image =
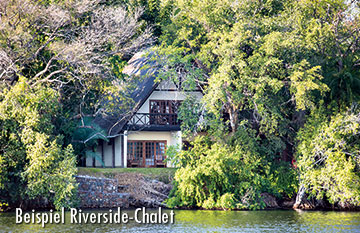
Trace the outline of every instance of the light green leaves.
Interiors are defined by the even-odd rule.
[[[324,78],[320,74],[320,66],[310,67],[310,65],[305,59],[299,63],[294,65],[290,78],[290,92],[294,95],[296,103],[296,108],[299,110],[304,110],[309,108],[313,108],[315,106],[312,95],[311,91],[318,90],[321,94],[330,89],[325,84],[320,81]]]
[[[12,88],[4,90],[0,95],[0,126],[1,130],[0,137],[0,150],[2,154],[0,156],[0,193],[9,196],[9,202],[13,205],[20,200],[24,200],[40,198],[46,198],[52,202],[58,210],[61,207],[70,207],[74,205],[76,188],[74,175],[76,172],[76,159],[71,146],[62,149],[63,137],[59,136],[54,137],[54,129],[53,120],[59,112],[59,106],[57,100],[57,95],[55,91],[49,88],[30,88],[25,78],[21,78]]]
[[[360,198],[359,149],[359,134],[360,130],[359,126],[360,120],[358,113],[350,112],[339,113],[328,120],[323,116],[321,118],[321,111],[316,111],[299,135],[298,158],[297,162],[300,170],[302,184],[306,186],[310,194],[318,199],[327,199],[330,203],[343,205],[347,203],[354,206],[360,206]]]

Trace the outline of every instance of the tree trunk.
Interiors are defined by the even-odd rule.
[[[231,107],[229,110],[230,125],[233,133],[235,133],[238,125],[238,115],[235,109],[234,111]]]
[[[294,209],[298,209],[301,205],[303,205],[306,199],[306,189],[304,185],[302,184],[301,184],[299,189],[297,195],[295,203],[293,207]]]

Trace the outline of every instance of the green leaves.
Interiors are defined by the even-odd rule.
[[[271,171],[265,155],[259,154],[260,148],[252,134],[243,130],[241,135],[240,130],[234,138],[234,143],[211,142],[208,137],[196,137],[189,150],[179,152],[177,158],[181,166],[177,171],[175,175],[175,187],[172,193],[171,198],[167,200],[168,207],[182,206],[199,207],[207,209],[261,209],[265,207],[260,196],[261,192],[268,192],[276,196],[287,195],[291,196],[295,194],[296,177],[290,168],[286,168],[286,164],[274,167]],[[277,169],[280,169],[287,178],[286,180],[278,174]]]
[[[299,141],[297,156],[298,154],[298,159],[297,163],[300,170],[302,184],[307,188],[310,194],[318,199],[327,199],[330,203],[343,205],[347,203],[354,206],[360,206],[360,176],[359,145],[360,119],[358,113],[350,111],[336,114],[329,121],[324,114],[324,111],[319,110],[314,112],[308,123],[300,132],[298,137]]]
[[[315,107],[315,103],[314,103],[311,91],[317,90],[323,93],[330,89],[324,84],[319,81],[324,78],[320,74],[320,66],[310,67],[310,65],[305,59],[299,63],[294,65],[290,79],[291,83],[290,88],[290,92],[294,95],[296,103],[296,108],[299,110],[304,110]]]
[[[191,152],[181,153],[184,178],[178,177],[176,201],[186,205],[195,205],[207,208],[218,208],[220,202],[230,208],[228,203],[240,202],[242,194],[257,199],[257,188],[251,190],[249,184],[261,184],[276,195],[292,196],[297,189],[296,172],[285,162],[274,162],[278,160],[291,160],[296,150],[309,156],[318,156],[314,151],[310,152],[308,148],[319,149],[325,147],[330,150],[333,157],[324,157],[314,168],[311,160],[304,161],[299,172],[302,176],[312,170],[314,174],[310,183],[314,185],[327,177],[331,177],[326,188],[320,185],[313,189],[316,194],[324,195],[339,186],[334,183],[341,182],[352,187],[357,186],[346,179],[332,183],[335,178],[326,171],[354,178],[351,172],[346,173],[342,170],[353,171],[357,168],[341,150],[337,151],[335,142],[343,142],[347,140],[346,134],[338,134],[332,143],[327,142],[330,132],[322,136],[321,126],[328,129],[328,118],[339,110],[346,109],[359,99],[359,57],[360,47],[358,41],[360,35],[358,15],[354,14],[355,4],[341,0],[267,1],[241,1],[236,3],[227,1],[180,1],[175,1],[176,14],[171,18],[172,22],[164,28],[160,51],[178,51],[175,57],[186,71],[182,73],[171,59],[165,71],[170,78],[179,74],[197,82],[205,90],[202,104],[185,104],[186,108],[180,114],[184,119],[184,128],[192,132],[200,131],[194,127],[188,127],[200,122],[198,115],[208,116],[207,120],[201,122],[206,130],[214,139],[213,143],[202,147],[196,146]],[[246,163],[223,168],[228,160],[236,165],[236,143],[243,145],[241,140],[247,140],[243,135],[244,129],[252,133],[253,140],[250,148],[258,148],[250,155],[261,154],[260,166],[267,175],[266,179],[260,178],[250,178],[242,183],[241,190],[224,190],[227,186],[221,183],[229,177],[237,177],[233,170],[241,171],[250,167]],[[316,124],[309,123],[299,134],[300,143],[296,145],[295,138],[306,119],[307,114],[312,111],[314,116],[319,109],[334,105],[338,107],[316,117]],[[327,159],[334,164],[320,172],[316,166],[325,166]],[[259,172],[250,169],[248,173],[255,177],[262,177]],[[353,189],[347,197],[358,195]],[[217,153],[223,155],[222,159],[215,157]],[[199,165],[189,158],[200,160]],[[235,196],[227,195],[220,201],[222,195],[228,193]],[[218,148],[220,143],[227,151]],[[197,196],[192,199],[189,194]],[[343,162],[333,162],[338,159]],[[222,174],[232,174],[227,177]]]
[[[74,175],[76,172],[76,159],[71,146],[63,148],[63,136],[53,136],[55,128],[53,124],[53,120],[59,113],[59,104],[57,101],[57,94],[53,89],[41,87],[30,88],[25,78],[21,78],[12,88],[3,90],[0,94],[0,124],[1,128],[0,141],[0,194],[9,198],[7,201],[13,205],[17,205],[20,200],[30,200],[38,198],[47,198],[54,204],[57,209],[61,207],[70,207],[74,205],[76,188]]]
[[[77,172],[76,165],[76,157],[74,156],[72,146],[70,145],[63,150],[56,141],[51,142],[48,146],[45,141],[39,140],[33,148],[27,154],[29,162],[23,173],[23,178],[27,183],[26,193],[31,200],[38,197],[44,198],[48,198],[53,201],[53,202],[57,210],[63,207],[68,208],[73,207],[76,199],[76,187],[77,189],[76,181],[74,176]]]

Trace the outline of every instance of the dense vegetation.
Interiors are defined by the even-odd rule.
[[[15,206],[40,197],[46,197],[57,207],[75,205],[76,187],[73,177],[79,157],[84,154],[84,148],[96,146],[96,140],[87,140],[90,135],[79,137],[79,131],[93,134],[86,124],[88,118],[101,114],[116,115],[129,104],[128,91],[135,81],[120,72],[134,52],[151,46],[162,68],[158,78],[182,80],[184,90],[200,86],[205,93],[201,103],[190,98],[183,102],[180,113],[184,135],[192,139],[192,145],[189,150],[178,153],[169,149],[169,157],[179,168],[175,175],[175,187],[167,204],[171,207],[192,207],[233,209],[237,208],[264,209],[261,193],[270,193],[279,200],[296,197],[299,205],[308,197],[341,207],[360,206],[360,154],[359,150],[360,112],[358,107],[360,94],[360,22],[358,1],[328,0],[245,0],[239,1],[221,0],[127,0],[56,0],[0,0],[0,201]],[[102,130],[96,128],[98,138],[104,138]]]
[[[104,1],[90,0],[77,1],[67,0],[52,1],[22,0],[0,0],[0,7],[0,172],[0,201],[8,203],[12,207],[21,205],[24,209],[38,202],[32,201],[41,199],[57,208],[74,206],[76,202],[76,186],[75,182],[76,166],[85,148],[94,145],[95,139],[87,143],[86,138],[78,136],[78,131],[85,130],[89,134],[98,129],[87,131],[86,119],[97,114],[115,114],[121,109],[116,107],[120,101],[125,106],[128,99],[126,90],[131,84],[127,77],[121,75],[122,67],[133,54],[143,48],[152,44],[154,40],[150,26],[140,18],[145,9],[113,2],[108,4]]]
[[[195,139],[192,149],[173,156],[180,167],[175,178],[177,186],[173,191],[173,197],[168,202],[169,206],[187,206],[207,208],[248,208],[255,209],[263,207],[261,193],[267,192],[280,199],[294,197],[299,188],[298,204],[303,203],[306,196],[344,207],[359,206],[359,126],[358,122],[359,112],[357,108],[360,91],[360,78],[359,9],[356,1],[314,1],[310,0],[294,1],[219,1],[179,1],[174,2],[176,10],[172,22],[164,27],[159,49],[167,58],[164,74],[177,69],[191,82],[201,84],[205,93],[202,103],[186,102],[180,114],[184,122],[183,129],[190,133],[206,131],[209,137]],[[202,124],[195,124],[199,119]]]

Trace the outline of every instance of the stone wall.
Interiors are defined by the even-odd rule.
[[[119,191],[121,187],[118,185],[118,181],[114,179],[101,178],[86,176],[76,176],[76,179],[79,185],[79,189],[78,191],[80,202],[80,208],[114,208],[118,207],[127,208],[129,205],[129,194],[120,192]]]

